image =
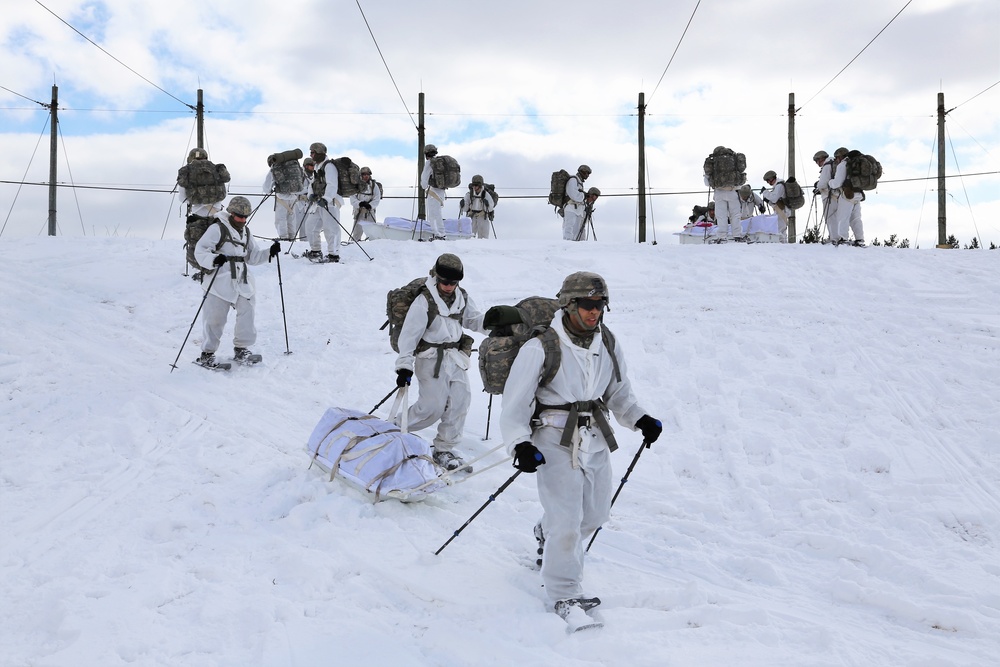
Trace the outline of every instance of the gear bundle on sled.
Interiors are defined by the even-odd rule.
[[[398,426],[361,411],[335,407],[327,410],[312,432],[307,447],[312,457],[312,463],[328,473],[331,479],[338,477],[373,496],[373,502],[392,498],[405,502],[420,500],[447,484],[439,478],[431,454],[431,448],[428,442],[413,434],[403,433]]]

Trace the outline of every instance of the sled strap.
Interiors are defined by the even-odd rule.
[[[388,421],[392,422],[398,411],[400,415],[400,431],[404,434],[408,433],[408,407],[407,400],[408,386],[404,386],[401,391],[396,392],[396,396],[390,409]]]

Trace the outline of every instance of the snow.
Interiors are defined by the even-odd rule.
[[[248,666],[657,665],[845,665],[978,666],[995,664],[1000,651],[1000,462],[998,429],[1000,334],[995,253],[765,244],[716,246],[504,241],[378,242],[343,249],[339,266],[279,257],[290,355],[286,351],[277,266],[256,266],[260,366],[216,374],[196,367],[200,321],[170,372],[201,299],[200,286],[184,276],[180,241],[55,237],[2,242],[0,381],[4,389],[0,477],[0,663],[44,667],[92,665]],[[607,321],[625,352],[636,394],[665,427],[661,440],[644,451],[587,558],[585,590],[602,598],[605,629],[566,636],[563,621],[544,609],[531,530],[540,513],[532,475],[522,474],[439,555],[433,554],[514,472],[506,463],[436,492],[422,503],[373,502],[362,492],[309,466],[304,442],[327,407],[369,410],[394,387],[393,358],[383,324],[386,291],[424,273],[443,251],[459,253],[467,265],[464,285],[482,308],[536,294],[554,295],[566,273],[584,269],[603,273],[613,290]],[[476,457],[499,444],[497,399],[487,442],[487,398],[472,364],[473,401],[462,451]],[[617,427],[621,450],[613,456],[619,480],[639,447],[640,435]],[[231,346],[232,316],[221,351]]]

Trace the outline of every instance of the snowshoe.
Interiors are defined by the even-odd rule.
[[[567,624],[567,634],[589,629],[595,629],[603,627],[603,622],[595,617],[597,613],[596,609],[601,603],[600,598],[576,598],[557,601],[554,606],[554,610]]]
[[[472,467],[467,465],[463,459],[451,451],[434,451],[432,457],[435,463],[446,471],[451,471],[460,470],[464,472],[472,472]]]
[[[234,350],[234,361],[242,365],[254,365],[262,361],[262,355],[252,353],[248,348],[236,347]]]
[[[219,363],[216,359],[214,353],[204,352],[192,362],[209,370],[222,371],[228,371],[231,367],[231,363]]]
[[[310,250],[303,253],[302,257],[303,257],[314,263],[326,263],[326,259],[321,251]]]
[[[340,260],[339,255],[329,254],[326,257],[326,261],[330,263],[339,263]]]

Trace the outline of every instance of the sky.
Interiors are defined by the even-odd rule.
[[[593,0],[562,4],[515,1],[472,9],[465,2],[292,2],[179,0],[164,6],[115,1],[23,0],[6,9],[0,37],[4,67],[0,82],[0,202],[4,239],[46,234],[48,162],[48,105],[53,83],[59,86],[58,182],[78,186],[58,190],[59,232],[68,235],[181,238],[182,208],[169,190],[195,138],[193,108],[199,87],[204,91],[206,148],[232,173],[231,193],[258,196],[269,154],[322,140],[333,154],[369,166],[387,189],[380,215],[414,218],[419,93],[425,94],[425,139],[462,163],[464,182],[479,173],[503,196],[495,225],[498,236],[511,239],[558,239],[561,222],[544,200],[552,171],[587,164],[594,169],[589,183],[605,193],[594,214],[597,232],[612,241],[637,240],[638,94],[644,93],[648,207],[645,238],[664,243],[709,196],[701,178],[703,158],[720,144],[746,154],[748,182],[757,190],[767,169],[788,175],[788,94],[796,95],[795,176],[807,186],[819,176],[811,155],[843,146],[876,156],[884,167],[883,181],[863,205],[867,241],[895,234],[925,248],[938,242],[936,95],[946,95],[947,232],[966,244],[974,237],[1000,245],[1000,85],[1000,6],[989,0],[912,0],[889,3],[843,0],[834,11],[826,3],[638,0],[621,9]],[[798,213],[798,234],[817,220],[811,205]],[[445,215],[455,215],[459,193],[453,190]]]
[[[201,344],[201,321],[186,340],[201,299],[201,287],[181,273],[182,250],[175,240],[60,237],[1,242],[0,327],[0,651],[4,664],[37,666],[304,667],[327,664],[375,667],[545,666],[832,666],[987,667],[1000,655],[1000,384],[1000,331],[994,254],[978,252],[733,244],[723,246],[506,240],[421,243],[377,240],[343,251],[341,264],[316,265],[282,254],[278,262],[255,267],[259,365],[216,374],[193,365]],[[466,265],[463,286],[480,308],[556,292],[566,274],[586,268],[607,278],[612,303],[605,322],[616,335],[637,400],[665,425],[661,438],[640,456],[586,561],[584,591],[601,598],[606,627],[593,634],[566,636],[563,622],[545,608],[531,528],[541,515],[533,476],[522,474],[489,503],[514,470],[495,449],[502,398],[489,403],[474,362],[469,372],[472,402],[459,452],[483,459],[476,473],[415,503],[379,502],[346,482],[309,469],[308,437],[328,407],[345,407],[386,417],[390,403],[374,407],[395,385],[394,360],[383,324],[386,291],[425,273],[442,251],[457,253]],[[613,423],[621,449],[612,456],[615,482],[623,478],[642,437]],[[487,507],[438,555],[433,554],[485,503]],[[232,317],[219,355],[230,356]]]

